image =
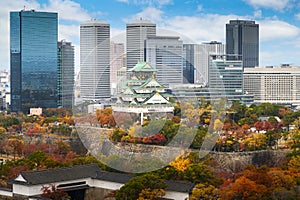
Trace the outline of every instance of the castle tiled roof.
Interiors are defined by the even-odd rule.
[[[150,65],[146,62],[138,62],[133,68],[128,70],[130,72],[156,72],[156,69],[155,69]]]

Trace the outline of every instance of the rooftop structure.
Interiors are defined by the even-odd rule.
[[[58,189],[62,189],[70,195],[72,199],[85,199],[89,197],[94,197],[96,194],[99,199],[103,199],[110,192],[119,189],[134,176],[129,174],[103,171],[97,164],[88,164],[86,165],[77,165],[69,167],[40,170],[25,172],[21,172],[18,177],[10,182],[12,185],[12,190],[4,190],[0,189],[0,193],[8,197],[13,197],[13,199],[38,199],[42,193],[42,188],[51,184],[55,185]],[[194,183],[183,181],[174,181],[170,180],[165,182],[167,185],[165,197],[169,199],[186,199],[194,186]]]

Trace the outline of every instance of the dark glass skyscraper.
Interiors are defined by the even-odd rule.
[[[252,68],[259,65],[259,25],[254,22],[256,21],[242,20],[230,20],[230,24],[226,24],[226,55],[232,55],[227,57],[227,60],[243,60],[243,68]]]
[[[71,42],[67,42],[63,40],[58,42],[58,106],[64,108],[71,109],[74,103],[74,73],[75,75],[74,68],[74,46],[72,46]]]
[[[195,68],[194,63],[195,57],[195,53],[194,48],[195,50],[195,44],[183,44],[183,83],[194,83],[194,74]]]
[[[11,111],[22,111],[27,114],[30,107],[40,107],[44,108],[57,107],[57,66],[58,62],[57,53],[58,27],[58,17],[57,13],[41,12],[23,10],[18,12],[10,12],[10,40],[11,84]]]

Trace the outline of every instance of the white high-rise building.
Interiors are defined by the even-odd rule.
[[[118,80],[117,74],[118,70],[119,70],[125,66],[125,47],[124,43],[116,43],[111,41],[110,46],[110,78],[111,92],[114,96],[115,95],[117,91],[118,84],[122,80]],[[120,84],[124,84],[123,82]]]
[[[167,87],[171,85],[177,84],[181,84],[183,81],[183,44],[179,37],[169,36],[155,36],[151,37],[148,37],[145,42],[146,56],[146,60],[151,66],[157,70],[156,75],[157,80],[163,85]]]
[[[260,67],[252,68],[244,68],[244,92],[248,94],[254,95],[254,103],[260,103],[267,102],[281,104],[286,104],[298,106],[300,105],[300,67],[282,66],[280,67],[268,67],[264,68]]]
[[[220,42],[215,41],[211,41],[211,42],[199,44],[184,44],[184,56],[185,60],[184,65],[185,72],[184,72],[186,80],[188,80],[187,82],[206,85],[208,82],[209,73],[210,57],[216,55],[224,55],[225,53],[225,45]]]
[[[127,70],[128,70],[134,67],[138,61],[145,61],[144,52],[144,43],[148,36],[156,36],[156,24],[155,24],[148,20],[140,19],[127,24],[126,25],[126,64]]]
[[[100,101],[110,97],[110,36],[110,25],[103,21],[97,20],[92,20],[80,25],[80,94],[83,101]]]

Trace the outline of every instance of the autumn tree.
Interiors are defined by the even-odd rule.
[[[145,188],[147,189],[143,189],[139,194],[139,198],[136,200],[156,200],[162,197],[166,194],[164,189],[155,189]]]
[[[224,124],[220,119],[216,119],[214,122],[214,130],[219,133],[222,129]]]
[[[266,135],[261,133],[250,133],[244,140],[243,138],[242,144],[244,144],[247,151],[248,150],[261,150],[266,148]]]
[[[55,151],[59,154],[64,154],[64,155],[68,153],[69,152],[71,148],[70,145],[65,142],[61,141],[62,140],[58,140],[54,143],[56,144],[56,148]]]
[[[253,200],[260,199],[266,191],[267,190],[266,186],[258,184],[251,180],[243,176],[235,180],[235,182],[231,184],[227,187],[221,189],[221,199],[223,200],[242,199]]]
[[[16,154],[21,155],[23,150],[24,142],[24,141],[14,138],[9,138],[11,139],[8,139],[7,143],[7,147],[10,152],[13,153],[14,157],[15,160]]]
[[[181,155],[177,156],[175,160],[170,163],[169,165],[173,167],[177,170],[182,172],[186,170],[187,168],[191,163],[190,159],[183,153]]]
[[[115,123],[114,117],[112,113],[112,108],[110,107],[108,108],[107,108],[99,110],[96,111],[96,116],[101,126],[115,127],[116,125],[116,121]]]
[[[0,127],[0,135],[6,134],[6,129],[4,127]]]
[[[192,193],[189,198],[189,200],[200,200],[198,199],[207,200],[220,200],[220,193],[219,189],[212,185],[205,183],[199,183],[193,188]]]

